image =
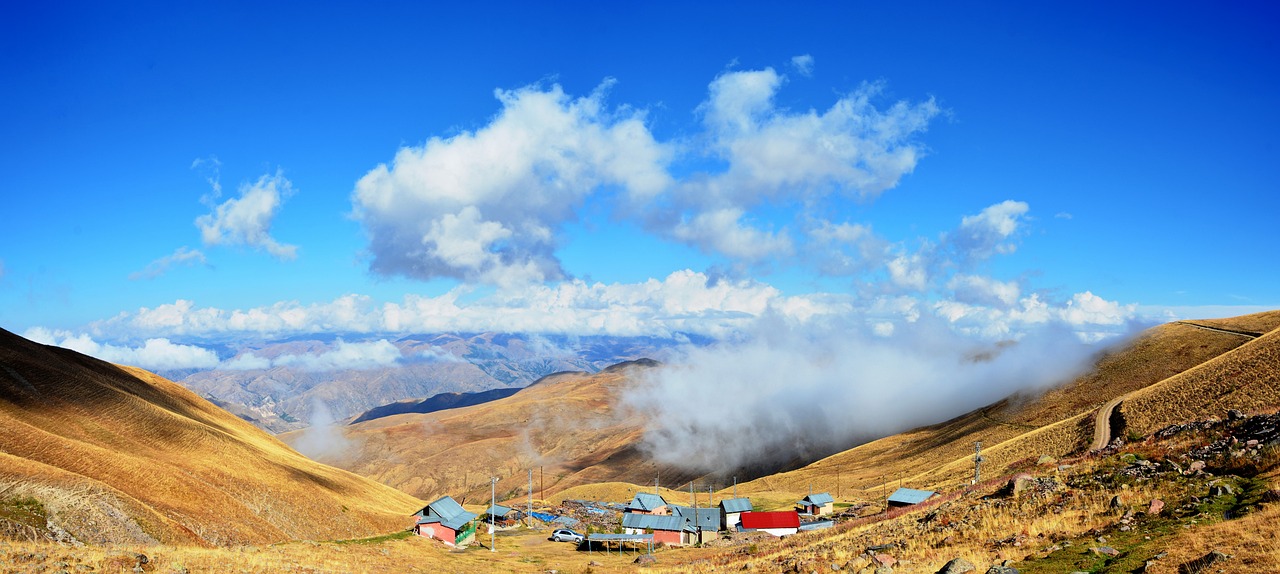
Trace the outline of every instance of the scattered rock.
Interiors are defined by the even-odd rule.
[[[645,554],[638,557],[633,561],[634,564],[645,565],[652,565],[657,563],[657,559],[653,555],[649,554]]]
[[[875,563],[881,566],[886,566],[891,567],[898,562],[895,558],[887,554],[875,554],[873,558]]]
[[[1119,495],[1115,495],[1111,500],[1109,505],[1112,510],[1117,510],[1123,507],[1123,503]]]
[[[882,566],[874,569],[874,574],[893,574],[893,568],[886,566]]]
[[[1149,506],[1147,513],[1149,515],[1159,515],[1164,508],[1165,504],[1162,500],[1157,498],[1152,500]]]
[[[1218,481],[1210,482],[1210,488],[1208,494],[1209,497],[1214,498],[1222,496],[1230,496],[1235,494],[1234,490],[1229,484]]]
[[[963,574],[975,571],[976,567],[970,562],[963,558],[957,557],[946,563],[936,574]]]
[[[1245,419],[1246,415],[1242,411],[1234,409],[1227,410],[1227,421],[1237,421]]]
[[[1187,471],[1192,473],[1201,471],[1205,468],[1206,464],[1203,460],[1195,460],[1190,464]]]
[[[1199,574],[1206,571],[1213,566],[1229,559],[1231,557],[1215,549],[1206,555],[1198,559],[1190,561],[1179,566],[1179,574]]]
[[[1099,547],[1091,547],[1090,551],[1096,555],[1112,557],[1118,556],[1120,553],[1119,551],[1109,546],[1101,546]]]
[[[1018,570],[1012,567],[1001,565],[992,565],[986,572],[986,574],[1019,574]]]

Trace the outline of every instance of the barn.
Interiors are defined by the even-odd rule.
[[[921,503],[936,495],[935,491],[918,490],[907,488],[899,488],[892,493],[887,500],[888,507],[902,507],[909,506]]]
[[[413,515],[417,518],[414,528],[415,534],[440,540],[450,546],[464,546],[474,540],[476,526],[473,521],[478,515],[464,510],[455,500],[448,496],[444,496],[421,509]]]
[[[622,514],[622,526],[626,534],[638,535],[653,532],[653,542],[662,543],[673,546],[682,546],[695,543],[697,539],[697,530],[690,520],[679,516],[665,515],[656,515],[630,512]]]
[[[740,522],[740,513],[752,511],[753,507],[749,499],[745,498],[734,498],[732,499],[722,500],[719,506],[719,510],[723,527],[730,530],[737,526]]]
[[[797,533],[800,525],[798,512],[792,511],[777,511],[775,512],[744,512],[740,514],[741,521],[738,528],[742,531],[761,531],[780,537]]]
[[[834,499],[829,493],[823,492],[824,493],[811,494],[796,503],[800,508],[800,513],[815,516],[829,515],[833,513],[834,507]]]
[[[624,510],[627,513],[650,514],[655,515],[666,515],[670,514],[667,503],[664,498],[657,494],[641,492],[636,494]]]

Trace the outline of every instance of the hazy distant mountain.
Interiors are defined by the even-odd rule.
[[[251,342],[224,345],[222,352],[229,356],[222,368],[208,371],[161,374],[180,376],[179,382],[251,422],[276,433],[303,428],[314,423],[348,419],[373,408],[411,399],[422,399],[443,393],[475,393],[504,388],[521,388],[548,374],[564,371],[595,372],[619,362],[648,358],[666,359],[677,346],[691,342],[688,338],[672,339],[649,337],[567,337],[485,333],[477,334],[424,334],[399,337],[318,335],[265,342]],[[692,344],[704,344],[708,341],[694,339]]]

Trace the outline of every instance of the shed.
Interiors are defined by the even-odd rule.
[[[762,531],[778,537],[794,534],[799,530],[800,523],[798,513],[794,511],[778,511],[774,512],[741,512],[741,522],[738,528],[743,531]]]
[[[828,493],[824,492],[822,493],[812,494],[797,502],[800,507],[800,513],[816,516],[828,515],[833,513],[834,498]]]
[[[416,534],[440,540],[450,546],[463,546],[474,540],[475,528],[473,521],[478,515],[467,511],[451,497],[445,496],[418,510],[414,515],[417,519],[414,528]]]
[[[887,498],[887,502],[889,507],[902,507],[909,506],[921,503],[936,495],[935,491],[918,490],[907,488],[899,488]]]
[[[721,518],[721,523],[725,529],[732,529],[740,523],[740,513],[752,511],[753,507],[749,499],[744,498],[723,499],[719,505],[719,510]]]
[[[642,513],[623,513],[622,518],[623,533],[636,535],[651,532],[654,536],[653,541],[675,546],[680,546],[695,543],[697,534],[696,529],[689,520],[679,516],[646,514]]]
[[[521,512],[512,508],[501,505],[494,504],[487,509],[482,517],[482,521],[489,522],[491,517],[496,525],[503,527],[507,527],[515,525],[523,516]]]
[[[664,515],[669,515],[668,503],[660,495],[656,494],[642,492],[636,494],[624,510],[629,513]]]

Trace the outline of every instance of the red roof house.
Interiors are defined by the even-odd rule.
[[[800,524],[798,512],[793,511],[779,511],[775,512],[743,512],[741,516],[740,531],[762,531],[779,537],[794,534],[798,531]]]

